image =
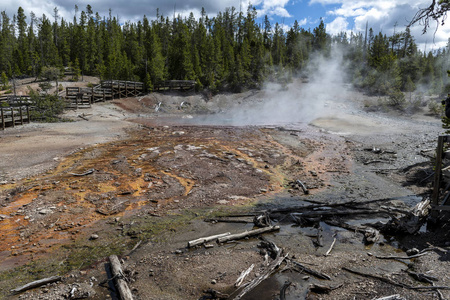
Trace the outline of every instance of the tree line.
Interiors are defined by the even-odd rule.
[[[437,51],[425,53],[419,50],[408,28],[391,36],[369,29],[364,33],[342,33],[332,36],[327,33],[323,20],[314,29],[303,29],[297,22],[285,32],[279,23],[272,24],[266,15],[262,24],[258,24],[256,9],[250,5],[246,12],[239,12],[234,8],[228,8],[213,17],[208,17],[204,8],[197,20],[192,13],[187,17],[165,17],[157,10],[155,19],[150,20],[145,16],[137,22],[123,22],[110,11],[107,17],[93,12],[91,5],[87,5],[86,9],[80,11],[75,5],[75,15],[71,21],[60,18],[57,7],[50,18],[45,15],[38,17],[32,13],[28,18],[20,6],[12,19],[5,12],[1,12],[0,53],[0,69],[2,80],[26,76],[38,76],[52,68],[63,69],[69,67],[78,74],[99,76],[103,79],[113,79],[143,81],[149,91],[162,80],[195,80],[197,89],[237,91],[249,88],[258,88],[266,81],[288,82],[295,76],[307,76],[306,66],[313,55],[328,57],[336,50],[342,51],[350,81],[356,87],[375,95],[388,95],[394,98],[404,92],[411,92],[420,87],[425,91],[432,93],[450,92],[447,74],[449,67],[449,47]]]

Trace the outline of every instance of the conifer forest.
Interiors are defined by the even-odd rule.
[[[196,80],[197,90],[208,89],[213,92],[259,88],[265,81],[289,82],[295,77],[308,77],[307,67],[311,57],[320,55],[326,58],[336,53],[343,56],[348,83],[372,95],[387,95],[395,98],[402,92],[412,92],[418,90],[425,93],[445,94],[450,91],[447,72],[450,68],[449,47],[425,53],[419,50],[408,27],[389,36],[381,32],[375,32],[368,26],[366,32],[343,32],[337,35],[328,34],[323,20],[316,28],[302,28],[297,21],[285,32],[279,23],[272,24],[266,15],[261,24],[257,22],[256,9],[250,6],[246,12],[239,12],[233,7],[219,13],[214,17],[209,17],[204,9],[197,20],[192,12],[188,18],[161,16],[157,10],[151,19],[145,15],[136,23],[122,20],[110,12],[107,16],[98,15],[89,4],[80,12],[76,6],[73,20],[61,19],[55,6],[52,16],[26,15],[20,6],[14,16],[8,16],[5,11],[1,13],[0,58],[0,71],[4,82],[13,78],[38,77],[45,68],[55,67],[62,71],[69,66],[78,74],[98,76],[102,79],[112,79],[142,81],[150,92],[154,85],[163,80]]]

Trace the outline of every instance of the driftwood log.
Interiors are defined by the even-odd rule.
[[[116,288],[118,289],[120,297],[120,299],[125,300],[133,300],[133,297],[131,291],[128,286],[124,278],[122,270],[121,265],[117,256],[116,255],[112,255],[108,257],[110,261],[112,274],[116,284]]]
[[[217,239],[218,243],[223,243],[228,241],[242,239],[248,237],[254,236],[260,234],[275,231],[280,230],[280,226],[268,226],[270,227],[266,227],[253,230],[247,231],[241,233],[228,235],[226,236],[220,237]]]
[[[400,218],[392,218],[381,230],[384,232],[398,234],[402,233],[413,234],[419,231],[421,227],[425,222],[431,207],[431,202],[430,198],[425,198],[420,202],[412,209],[410,213]]]
[[[254,264],[253,263],[250,267],[242,272],[236,281],[234,285],[235,287],[239,287],[242,283],[247,275],[253,270],[254,266]]]
[[[42,286],[46,284],[47,284],[55,282],[59,281],[63,278],[60,276],[53,276],[51,277],[42,279],[31,282],[15,289],[11,290],[11,292],[15,294],[20,293],[27,290]]]
[[[231,234],[230,232],[226,232],[228,233],[224,233],[216,235],[205,237],[204,237],[194,240],[188,242],[188,248],[193,247],[197,245],[203,244],[208,242],[216,240],[221,237],[227,236]]]

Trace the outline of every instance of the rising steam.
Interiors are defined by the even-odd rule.
[[[326,58],[322,56],[318,56],[311,59],[309,64],[306,69],[307,80],[297,78],[285,88],[276,83],[267,82],[262,90],[255,93],[243,99],[241,99],[231,107],[225,108],[224,112],[203,118],[199,123],[206,124],[229,125],[239,126],[246,125],[272,125],[292,123],[308,123],[315,119],[324,115],[328,109],[332,107],[335,100],[341,99],[345,99],[347,92],[345,85],[345,70],[342,53],[333,49],[331,57]],[[226,102],[233,102],[229,98]]]

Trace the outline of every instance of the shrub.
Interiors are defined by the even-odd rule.
[[[398,109],[402,109],[405,107],[406,101],[404,93],[399,90],[394,90],[389,92],[389,96],[388,105],[389,105]]]
[[[64,100],[60,98],[56,95],[50,94],[40,95],[35,91],[29,88],[29,94],[31,98],[33,108],[30,112],[30,116],[32,120],[36,121],[51,122],[56,122],[60,120],[59,115],[64,111],[65,105]]]

